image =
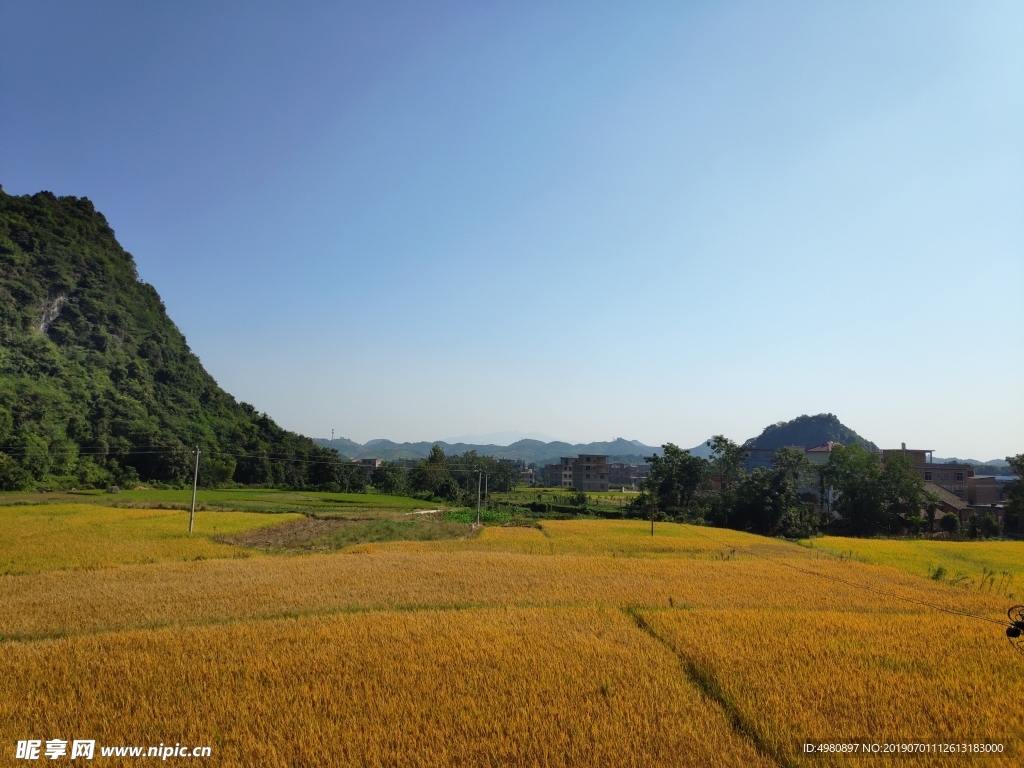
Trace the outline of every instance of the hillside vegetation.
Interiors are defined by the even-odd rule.
[[[833,414],[819,414],[814,416],[803,415],[787,422],[779,422],[765,428],[760,435],[747,441],[744,445],[750,448],[775,449],[790,446],[814,447],[829,442],[837,442],[847,445],[858,445],[870,451],[877,451],[879,446],[867,440],[845,425]]]
[[[147,480],[176,484],[192,479],[192,446],[199,445],[206,454],[200,472],[203,481],[330,487],[344,485],[346,468],[335,466],[338,454],[276,425],[272,419],[223,391],[206,371],[168,315],[155,289],[140,280],[133,257],[121,248],[104,216],[86,198],[56,197],[47,191],[30,196],[11,196],[0,190],[0,490],[14,490],[38,484],[86,487]]]

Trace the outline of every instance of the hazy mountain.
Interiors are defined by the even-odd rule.
[[[554,437],[538,432],[503,431],[485,434],[470,434],[453,437],[444,438],[444,442],[451,444],[469,444],[508,445],[526,439],[535,440],[543,442],[557,442]]]
[[[688,450],[688,452],[692,455],[707,459],[711,457],[711,449],[707,444],[708,441],[704,441],[698,445]]]
[[[558,441],[545,442],[533,439],[522,439],[507,445],[433,441],[398,443],[384,439],[375,439],[361,445],[340,437],[334,441],[334,447],[350,458],[377,458],[386,460],[419,459],[425,458],[433,445],[439,445],[446,454],[456,454],[470,451],[499,458],[519,459],[528,463],[546,464],[556,462],[560,457],[591,453],[608,455],[610,461],[638,462],[655,453],[661,454],[661,448],[644,445],[638,441],[617,438],[611,441],[582,444],[574,444]],[[326,447],[332,446],[330,439],[318,438],[315,442]],[[347,450],[342,450],[341,444],[347,445]]]
[[[933,463],[955,463],[975,465],[979,467],[986,467],[994,469],[1005,470],[1008,472],[1010,468],[1008,463],[1003,459],[995,459],[987,461],[981,461],[973,459],[945,458],[933,457]]]
[[[347,458],[354,458],[364,448],[360,444],[346,438],[324,439],[319,438],[314,441],[319,445],[326,448],[332,448]]]
[[[400,443],[382,439],[371,440],[364,445],[339,437],[332,446],[350,458],[420,459],[425,457],[436,443],[448,454],[475,450],[478,454],[504,458],[520,459],[530,463],[544,464],[556,462],[559,457],[591,453],[608,455],[611,461],[640,462],[652,454],[661,454],[663,449],[620,437],[611,441],[581,444],[533,439],[520,439],[509,444],[447,441]],[[748,440],[743,444],[748,447],[776,449],[785,446],[802,446],[809,448],[831,441],[846,445],[859,444],[869,450],[878,451],[877,446],[843,424],[832,413],[813,416],[804,415],[787,422],[781,422],[766,427],[759,436]],[[983,463],[972,459],[964,460],[935,458],[936,462],[961,461],[990,467],[994,470],[1009,470],[1005,460],[998,459]],[[693,455],[709,459],[711,452],[706,440],[688,450]],[[317,438],[319,445],[331,447],[331,441]],[[494,433],[494,437],[521,433]]]

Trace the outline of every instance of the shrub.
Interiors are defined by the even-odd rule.
[[[980,517],[979,526],[979,531],[981,536],[987,538],[996,537],[1000,535],[1000,526],[998,520],[994,517],[990,515],[985,515]]]
[[[960,521],[958,516],[953,513],[947,513],[940,521],[940,526],[942,530],[948,533],[954,534],[958,532],[960,528]]]

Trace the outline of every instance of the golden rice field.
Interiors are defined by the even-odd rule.
[[[294,514],[271,515],[240,512],[202,512],[196,514],[195,529],[197,536],[188,534],[188,512],[176,510],[110,508],[88,504],[49,504],[0,507],[0,574],[24,574],[61,569],[94,568],[171,560],[247,556],[246,551],[214,542],[209,536],[236,533],[299,518]]]
[[[756,537],[736,531],[660,523],[656,524],[655,536],[650,536],[650,524],[632,520],[609,520],[599,521],[581,519],[561,521],[542,521],[535,527],[485,527],[478,538],[466,541],[410,541],[396,543],[388,546],[411,551],[512,551],[527,554],[585,554],[618,557],[651,557],[728,559],[735,556],[736,547],[745,547],[752,552],[765,553],[792,550],[792,546],[779,540]],[[380,551],[377,544],[361,545],[358,551]]]
[[[808,547],[876,564],[889,565],[923,576],[932,577],[940,567],[944,570],[939,574],[946,580],[957,580],[968,586],[980,588],[996,588],[1001,583],[1006,583],[1001,591],[1024,596],[1024,560],[1021,541],[955,541],[908,539],[901,540],[853,539],[838,537],[822,537],[800,543]]]
[[[0,762],[11,765],[18,738],[95,738],[101,744],[208,743],[216,765],[612,766],[1017,764],[1024,744],[1024,656],[1013,650],[1000,627],[862,589],[858,585],[998,620],[1005,614],[1008,599],[990,591],[951,585],[909,572],[731,531],[658,523],[654,539],[642,521],[545,521],[541,528],[486,528],[477,539],[359,545],[341,553],[192,560],[170,555],[155,563],[72,571],[41,564],[28,573],[0,576]],[[797,746],[805,740],[999,740],[1011,756],[979,759],[806,757]]]
[[[158,743],[171,737],[183,743],[209,745],[222,763],[274,766],[346,764],[379,766],[512,765],[595,765],[672,764],[683,754],[695,764],[770,765],[679,672],[676,658],[663,644],[639,633],[618,610],[598,608],[385,612],[159,631],[106,634],[42,643],[17,644],[0,662],[0,722],[7,733],[91,734],[104,743]],[[18,693],[33,690],[31,712]],[[133,717],[109,717],[115,712],[133,712]]]

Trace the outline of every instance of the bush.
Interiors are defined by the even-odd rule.
[[[583,491],[578,491],[570,497],[569,503],[578,507],[585,507],[588,501],[587,496]]]
[[[940,526],[942,530],[948,533],[953,534],[957,533],[960,528],[960,521],[958,516],[953,513],[947,513],[940,521]]]
[[[451,510],[443,513],[442,520],[450,522],[455,522],[469,525],[475,524],[477,513],[475,509],[462,509],[458,510]],[[507,523],[511,520],[511,514],[502,511],[487,509],[481,509],[480,514],[480,519],[482,524],[492,524],[503,525]]]
[[[988,538],[1000,536],[1000,526],[998,520],[994,517],[990,515],[985,515],[980,518],[979,525],[979,531],[982,537]]]
[[[29,473],[25,470],[12,458],[4,454],[0,453],[0,491],[18,491],[26,489],[30,483],[32,479]]]

